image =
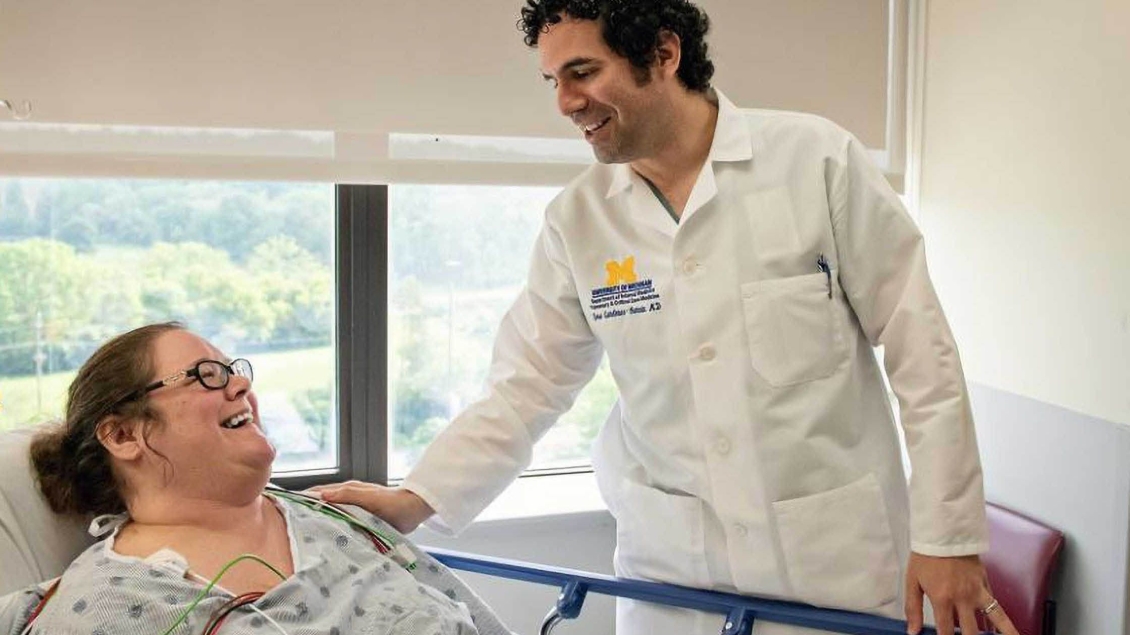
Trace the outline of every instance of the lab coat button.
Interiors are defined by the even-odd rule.
[[[705,361],[709,361],[713,360],[716,356],[716,352],[715,348],[709,345],[707,345],[702,347],[699,351],[699,356],[701,360]]]
[[[715,451],[721,455],[725,455],[729,453],[731,449],[731,444],[728,438],[723,437],[719,437],[715,442]]]
[[[740,537],[745,537],[749,534],[747,527],[743,524],[739,523],[735,523],[734,528],[735,533]]]
[[[694,274],[697,270],[698,264],[694,259],[687,259],[683,264],[683,271],[685,275],[689,276]]]

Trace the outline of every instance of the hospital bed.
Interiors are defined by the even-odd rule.
[[[903,635],[905,622],[876,616],[820,608],[799,604],[620,578],[562,568],[430,548],[428,552],[452,569],[561,588],[559,597],[542,624],[539,635],[549,635],[561,622],[578,616],[589,593],[633,599],[719,614],[719,635],[749,635],[755,622],[768,621],[856,635]],[[0,596],[57,575],[91,542],[83,524],[53,515],[35,487],[26,453],[33,430],[19,430],[0,433]],[[1024,635],[1054,635],[1054,604],[1048,599],[1050,582],[1063,542],[1062,533],[1000,507],[990,506],[989,513],[993,550],[984,557],[996,595]],[[923,633],[934,635],[932,628]]]

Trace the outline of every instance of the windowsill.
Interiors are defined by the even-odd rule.
[[[472,526],[484,526],[555,517],[568,517],[592,514],[607,515],[608,509],[599,493],[594,474],[590,472],[583,473],[539,476],[519,478],[501,494],[477,517]]]

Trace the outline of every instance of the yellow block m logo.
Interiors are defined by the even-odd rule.
[[[614,260],[607,261],[605,267],[607,274],[606,286],[611,286],[636,282],[637,278],[634,268],[634,256],[629,256],[621,262]]]

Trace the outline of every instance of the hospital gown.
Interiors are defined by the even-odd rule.
[[[449,570],[409,543],[419,562],[412,572],[377,550],[366,537],[343,522],[285,500],[278,501],[287,521],[295,572],[253,604],[259,611],[243,606],[228,617],[218,631],[222,635],[348,635],[511,635],[484,603]],[[117,554],[111,549],[115,532],[109,539],[96,543],[79,556],[65,572],[57,591],[35,622],[30,633],[80,635],[163,634],[206,586],[183,575],[183,558],[166,550],[144,560]],[[0,598],[0,635],[21,635],[43,591],[39,587]],[[212,613],[233,596],[222,588],[222,578],[172,635],[200,634]],[[360,521],[402,541],[402,537],[386,523],[356,508],[352,508]]]

